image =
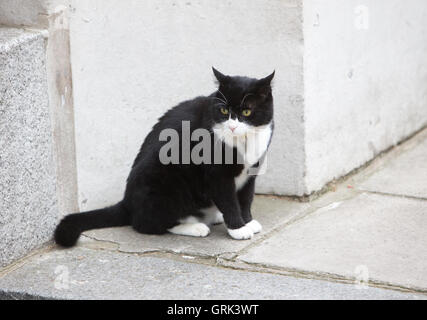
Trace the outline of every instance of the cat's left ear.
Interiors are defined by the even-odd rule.
[[[213,72],[215,76],[219,83],[220,84],[224,84],[228,82],[229,78],[229,77],[223,74],[217,70],[213,67],[212,68]]]
[[[257,89],[257,92],[261,97],[266,98],[271,92],[271,83],[275,75],[275,71],[273,71],[273,73],[268,76],[257,81],[256,85]]]

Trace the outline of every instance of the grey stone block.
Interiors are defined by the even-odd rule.
[[[301,271],[328,277],[368,280],[374,283],[390,284],[416,290],[427,291],[427,253],[426,249],[427,239],[426,229],[427,225],[427,201],[363,193],[349,200],[335,202],[318,210],[285,228],[238,258],[242,261],[259,264],[270,267]]]
[[[55,250],[32,258],[22,267],[0,278],[0,299],[48,298],[53,299],[425,299],[425,296],[369,287],[359,289],[356,285],[333,283],[316,280],[294,278],[280,275],[241,271],[206,265],[173,260],[165,258],[151,257],[82,248],[77,247],[71,250]]]
[[[42,33],[10,28],[0,28],[0,196],[0,266],[3,266],[21,257],[31,250],[39,246],[51,238],[53,229],[58,220],[57,200],[55,186],[56,182],[52,151],[52,134],[48,101],[45,60],[45,40]]]
[[[427,132],[425,129],[419,136],[414,139],[417,144],[409,143],[410,149],[406,150],[389,161],[385,162],[379,170],[373,174],[357,187],[360,189],[377,192],[401,195],[427,199]]]

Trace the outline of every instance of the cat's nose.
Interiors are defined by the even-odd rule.
[[[238,126],[229,126],[230,129],[233,133],[237,127]]]

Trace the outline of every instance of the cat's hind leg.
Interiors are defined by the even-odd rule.
[[[224,221],[223,215],[215,205],[212,206],[207,208],[205,208],[200,210],[203,214],[202,222],[208,225],[215,225],[223,223]]]
[[[179,235],[191,236],[196,237],[206,237],[210,233],[210,229],[209,228],[205,223],[201,222],[195,217],[190,216],[186,218],[179,221],[179,224],[169,229],[168,228],[168,232]]]

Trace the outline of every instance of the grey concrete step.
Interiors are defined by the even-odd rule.
[[[391,194],[427,200],[427,131],[425,130],[416,137],[403,146],[394,155],[388,155],[386,161],[378,161],[377,167],[379,168],[373,172],[360,184],[359,189],[386,194]]]
[[[167,257],[122,253],[115,251],[95,250],[81,247],[70,250],[56,250],[34,256],[22,267],[0,278],[0,299],[173,299],[318,299],[424,299],[422,295],[404,293],[395,291],[308,279],[301,279],[274,274],[250,272],[215,266],[187,257],[187,262]]]
[[[55,187],[56,183],[52,152],[52,133],[49,110],[45,60],[46,56],[45,40],[42,32],[11,28],[0,27],[0,213],[0,267],[8,264],[49,240],[58,218]]]
[[[334,278],[353,278],[359,276],[365,277],[372,283],[388,284],[400,287],[427,292],[427,250],[425,250],[427,242],[427,202],[418,200],[363,193],[349,200],[335,202],[286,227],[256,247],[252,248],[237,259],[245,262],[290,270],[303,270],[312,274]]]

